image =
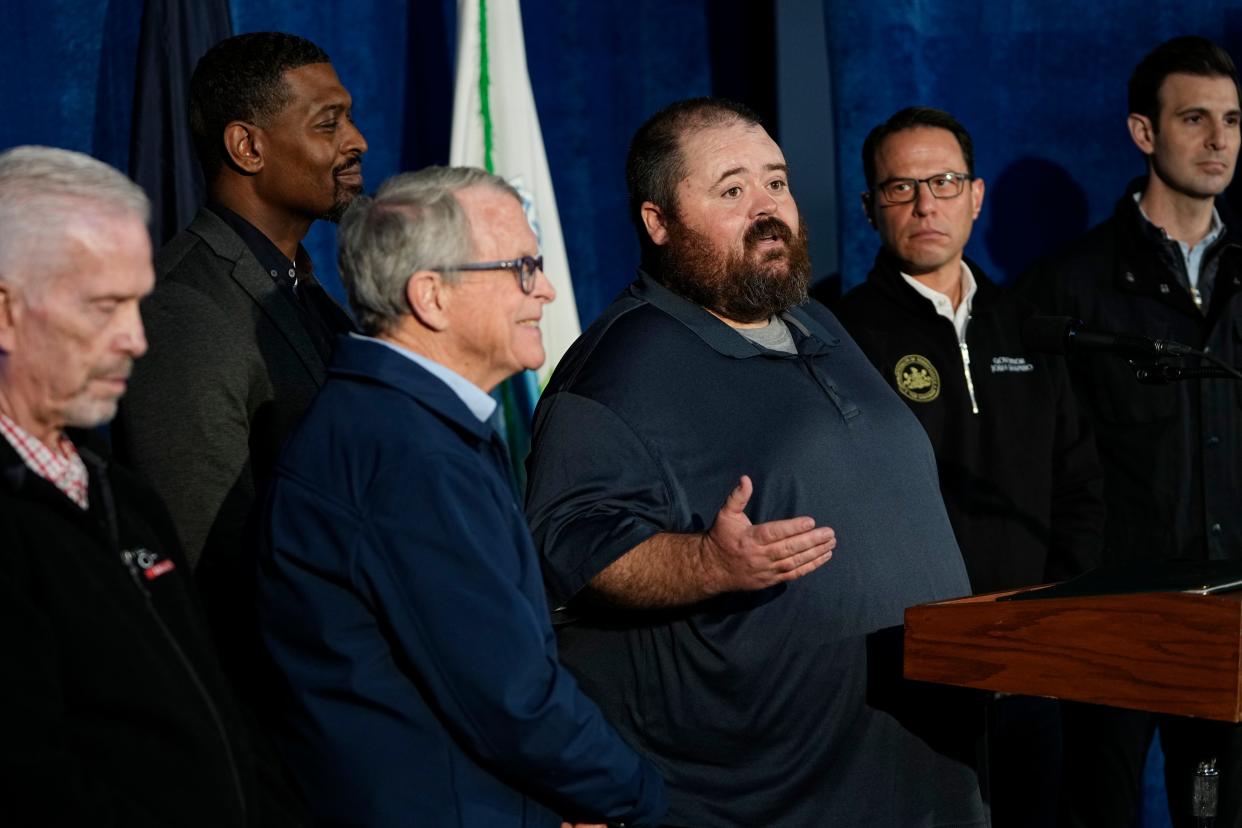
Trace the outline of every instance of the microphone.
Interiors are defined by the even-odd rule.
[[[1032,316],[1022,322],[1021,337],[1024,346],[1031,351],[1059,355],[1089,351],[1106,352],[1130,358],[1146,358],[1170,355],[1199,355],[1198,350],[1174,341],[1154,339],[1128,334],[1117,334],[1085,330],[1082,321],[1068,317]]]

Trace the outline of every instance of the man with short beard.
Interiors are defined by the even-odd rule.
[[[711,98],[673,103],[640,128],[631,145],[627,168],[631,210],[644,255],[639,277],[582,337],[559,364],[537,410],[526,507],[559,623],[561,658],[628,741],[651,757],[669,784],[669,825],[702,828],[767,825],[970,826],[986,824],[953,692],[933,700],[900,680],[900,626],[906,606],[966,594],[970,587],[938,491],[935,463],[925,434],[827,310],[805,300],[809,269],[805,238],[781,151],[746,108]]]
[[[135,373],[114,434],[118,452],[156,487],[168,504],[203,592],[226,662],[240,656],[236,639],[250,603],[242,590],[249,567],[246,558],[254,503],[260,502],[278,450],[324,381],[335,335],[353,330],[348,316],[316,282],[302,240],[316,219],[335,220],[362,189],[361,158],[368,146],[351,119],[351,100],[324,52],[312,42],[291,35],[267,32],[242,35],[222,41],[204,55],[191,78],[189,116],[196,149],[208,186],[208,203],[189,226],[160,250],[156,259],[158,287],[143,307],[151,353]]]

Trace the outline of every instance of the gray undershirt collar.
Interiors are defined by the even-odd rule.
[[[790,354],[797,354],[797,348],[787,323],[778,316],[774,316],[769,319],[768,324],[761,328],[736,328],[737,333],[763,349]]]

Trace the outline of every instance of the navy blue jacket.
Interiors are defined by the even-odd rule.
[[[417,364],[377,342],[342,337],[323,388],[277,462],[268,504],[268,533],[260,558],[260,613],[265,643],[287,680],[288,758],[308,794],[313,814],[325,824],[360,826],[560,826],[560,818],[644,824],[657,821],[664,809],[662,780],[620,739],[559,663],[537,559],[524,518],[510,487],[502,444],[489,425],[479,421],[449,387]]]

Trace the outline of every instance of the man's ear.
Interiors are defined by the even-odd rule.
[[[261,171],[263,164],[264,141],[254,125],[241,121],[233,121],[226,125],[223,136],[225,151],[235,167],[244,173],[252,175]]]
[[[1154,155],[1154,139],[1155,127],[1149,117],[1136,113],[1132,113],[1128,116],[1127,123],[1132,139],[1137,147],[1146,155]]]
[[[436,332],[444,331],[449,325],[448,308],[451,303],[451,288],[437,271],[419,270],[411,275],[405,286],[405,298],[414,317],[425,327]]]
[[[863,212],[869,223],[874,229],[876,225],[874,214],[874,202],[871,192],[867,191],[863,191],[860,195],[860,200]]]
[[[970,187],[972,203],[972,220],[977,219],[981,211],[984,198],[986,185],[984,179],[980,178],[973,178],[970,183]]]
[[[661,246],[667,242],[669,233],[665,214],[661,208],[652,202],[646,200],[640,208],[640,214],[649,236],[654,244]]]
[[[0,354],[6,354],[12,352],[15,342],[15,311],[13,301],[15,288],[0,281]]]

